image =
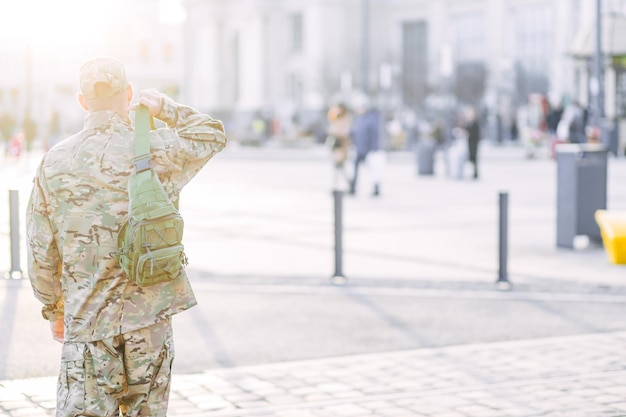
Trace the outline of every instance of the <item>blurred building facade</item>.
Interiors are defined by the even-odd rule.
[[[245,124],[246,119],[259,112],[271,114],[282,120],[313,124],[316,117],[330,101],[347,98],[356,91],[368,93],[383,107],[395,109],[404,107],[422,113],[444,105],[452,98],[457,102],[479,105],[493,111],[511,113],[534,93],[559,101],[565,97],[588,105],[591,56],[572,56],[572,46],[580,31],[594,23],[596,0],[590,0],[362,0],[186,0],[187,20],[185,27],[185,74],[182,92],[186,100],[198,108],[215,110],[234,115],[235,125]],[[605,108],[612,117],[626,116],[626,109],[619,107],[619,86],[626,83],[623,69],[608,65],[609,73]],[[626,0],[603,0],[603,11],[623,14],[626,10]]]
[[[84,61],[99,55],[113,56],[123,61],[126,65],[128,76],[135,89],[157,88],[177,98],[180,92],[180,83],[183,76],[183,56],[181,22],[169,21],[159,6],[161,2],[156,0],[108,0],[105,7],[101,7],[96,12],[88,2],[83,2],[84,9],[65,9],[67,37],[56,39],[53,33],[60,23],[53,18],[48,22],[45,16],[33,24],[44,26],[31,28],[26,26],[6,31],[10,19],[20,21],[20,27],[32,19],[32,10],[26,7],[19,13],[10,11],[0,18],[0,52],[4,58],[4,64],[0,68],[0,112],[8,112],[17,123],[17,129],[27,112],[37,122],[40,136],[44,136],[52,114],[57,115],[63,133],[71,133],[81,128],[84,115],[76,100],[78,89],[78,69]],[[61,7],[65,3],[61,2],[56,6],[51,2],[51,7]],[[76,21],[83,21],[83,26],[76,25]],[[46,39],[46,31],[50,31],[49,39]]]
[[[264,119],[272,132],[287,136],[319,132],[325,109],[332,101],[346,101],[365,92],[388,114],[406,110],[422,116],[457,103],[474,104],[507,118],[535,92],[558,102],[564,97],[589,105],[595,0],[181,0],[186,12],[186,20],[172,20],[160,5],[176,0],[111,0],[97,13],[98,26],[87,19],[94,14],[87,2],[74,2],[85,6],[83,11],[72,11],[72,21],[87,21],[87,27],[61,45],[47,45],[44,39],[31,38],[27,27],[16,33],[0,29],[0,51],[8,64],[0,66],[0,111],[10,111],[18,121],[29,111],[36,120],[45,124],[52,112],[58,112],[65,131],[81,127],[83,114],[75,101],[78,67],[85,60],[97,55],[112,55],[126,62],[129,78],[137,89],[155,87],[201,110],[210,112],[226,120],[231,135],[244,137],[255,119]],[[608,118],[626,118],[626,53],[606,42],[603,48],[616,53],[605,58],[605,110]],[[626,0],[603,0],[603,12],[624,17]],[[6,29],[10,13],[0,16],[0,27]],[[626,39],[625,34],[611,26],[619,39]],[[50,33],[58,22],[50,18]]]

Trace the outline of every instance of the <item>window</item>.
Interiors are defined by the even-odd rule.
[[[403,52],[402,75],[402,87],[404,103],[409,106],[414,107],[421,106],[426,95],[427,90],[428,68],[428,27],[426,22],[422,21],[415,21],[403,23]]]
[[[617,73],[617,84],[616,93],[617,103],[616,113],[618,117],[626,117],[626,69],[620,69]]]
[[[233,59],[232,63],[233,71],[233,88],[232,92],[234,100],[236,101],[240,99],[240,84],[241,80],[240,67],[240,42],[239,33],[236,33],[233,38]]]
[[[301,13],[291,15],[291,29],[292,51],[294,53],[301,53],[304,48],[304,38],[303,17]]]
[[[295,103],[299,106],[302,104],[303,85],[302,78],[299,74],[295,73],[291,73],[288,78],[288,88],[289,94]]]
[[[485,62],[487,58],[487,24],[483,11],[470,11],[462,13],[458,13],[452,16],[453,39],[455,64],[455,76],[453,88],[454,94],[460,102],[476,104],[481,101],[485,91],[487,75]]]
[[[532,93],[547,93],[549,75],[550,61],[553,57],[553,30],[551,8],[546,5],[542,6],[534,5],[535,6],[520,7],[515,10],[515,27],[516,59],[520,66],[520,70],[518,82],[524,84],[521,92],[525,94]]]
[[[483,61],[486,57],[486,23],[483,14],[479,12],[458,13],[452,17],[452,26],[454,33],[454,50],[457,62],[470,61]]]

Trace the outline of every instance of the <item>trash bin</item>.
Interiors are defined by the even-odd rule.
[[[418,175],[424,176],[425,175],[434,175],[435,155],[436,147],[436,143],[434,139],[429,137],[419,139],[417,146],[417,161]]]
[[[574,248],[574,237],[585,234],[590,240],[601,243],[602,239],[600,230],[594,216],[597,210],[606,209],[607,195],[607,170],[608,152],[606,147],[600,144],[561,144],[556,146],[557,176],[557,247]]]

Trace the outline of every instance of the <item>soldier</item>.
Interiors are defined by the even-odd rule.
[[[140,288],[125,275],[115,257],[119,231],[127,219],[129,201],[127,184],[134,167],[133,127],[128,113],[134,109],[132,87],[128,82],[123,64],[113,58],[101,57],[86,62],[80,69],[78,102],[87,113],[83,130],[58,144],[44,156],[36,174],[27,212],[27,235],[29,276],[36,298],[44,304],[42,315],[49,321],[54,339],[63,343],[57,398],[57,417],[94,416],[166,416],[173,354],[171,316],[195,305],[196,301],[185,273],[176,280]],[[147,106],[151,115],[164,122],[168,127],[151,131],[151,164],[172,201],[177,201],[181,190],[215,154],[223,149],[227,140],[221,122],[178,103],[155,90],[146,90],[139,93],[137,102]]]

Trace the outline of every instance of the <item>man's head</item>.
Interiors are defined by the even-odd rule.
[[[85,62],[80,69],[79,74],[80,92],[78,98],[81,105],[86,111],[113,110],[119,112],[125,112],[132,98],[132,88],[128,82],[124,65],[119,61],[115,59],[107,57],[98,57]]]

